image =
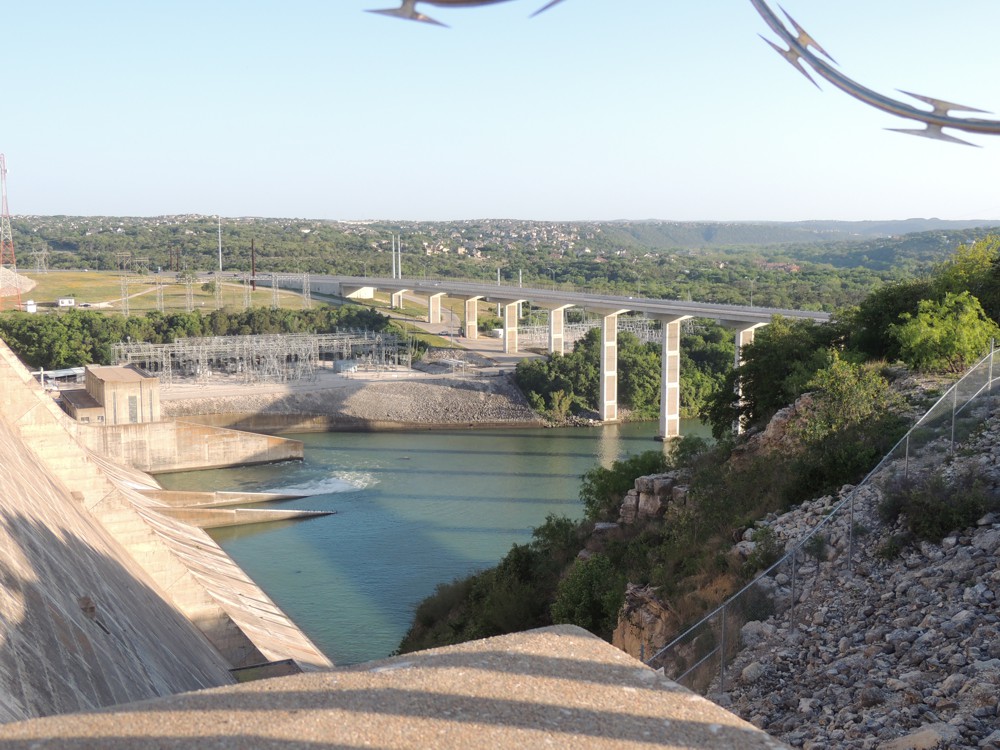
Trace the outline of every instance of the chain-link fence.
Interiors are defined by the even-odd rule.
[[[744,626],[749,622],[766,620],[772,616],[783,617],[794,624],[798,606],[808,599],[821,569],[826,566],[852,567],[863,555],[856,538],[865,530],[855,519],[862,509],[870,509],[880,495],[875,484],[889,478],[940,466],[952,451],[984,422],[994,408],[994,361],[997,349],[993,348],[934,404],[866,477],[828,511],[819,523],[787,550],[781,558],[723,604],[674,639],[646,661],[647,665],[663,669],[666,676],[702,694],[712,691],[725,692],[728,682],[727,669],[744,645]]]

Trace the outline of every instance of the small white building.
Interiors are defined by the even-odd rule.
[[[37,313],[37,305],[35,301],[31,299],[25,301],[23,307],[25,312],[30,313]]]
[[[61,308],[64,307],[75,307],[76,303],[75,298],[71,297],[61,297],[57,299],[57,306]]]

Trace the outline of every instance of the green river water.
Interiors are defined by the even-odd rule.
[[[292,436],[305,442],[304,462],[163,475],[158,480],[168,489],[271,491],[300,492],[309,496],[274,507],[337,511],[335,515],[302,521],[249,526],[211,532],[218,542],[335,663],[343,665],[385,657],[395,649],[408,628],[416,605],[440,584],[495,564],[514,543],[524,543],[549,514],[582,517],[577,494],[581,475],[596,464],[657,448],[655,422],[587,428],[486,430],[365,433],[314,433]],[[684,434],[704,432],[697,422],[683,425]]]

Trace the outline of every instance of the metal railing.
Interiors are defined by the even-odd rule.
[[[787,550],[782,557],[721,605],[676,637],[644,662],[655,668],[663,668],[666,676],[697,692],[706,694],[711,690],[725,693],[728,678],[727,669],[743,646],[743,626],[750,622],[782,617],[794,623],[798,606],[807,600],[818,575],[842,565],[850,569],[861,556],[855,537],[861,530],[855,522],[857,514],[878,501],[877,480],[938,467],[956,447],[987,419],[994,407],[994,360],[998,350],[992,346],[991,351],[946,391],[866,477],[828,511],[819,523]]]

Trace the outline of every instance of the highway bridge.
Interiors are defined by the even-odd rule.
[[[617,324],[619,316],[626,313],[640,313],[661,323],[663,331],[660,437],[669,438],[679,436],[680,323],[689,318],[715,319],[736,332],[736,366],[740,365],[741,348],[751,342],[756,329],[769,323],[774,316],[825,322],[829,320],[829,313],[622,296],[441,279],[383,278],[310,275],[308,283],[313,292],[336,295],[359,300],[372,299],[377,291],[390,293],[392,307],[401,307],[404,293],[427,298],[427,322],[441,323],[441,298],[450,297],[464,302],[464,334],[469,340],[478,338],[478,304],[484,302],[498,305],[502,313],[504,352],[515,353],[518,349],[518,313],[521,303],[548,310],[549,352],[564,353],[564,312],[573,306],[600,315],[602,337],[599,415],[602,421],[613,422],[618,420],[617,375]],[[257,282],[266,282],[269,277],[258,273]]]

